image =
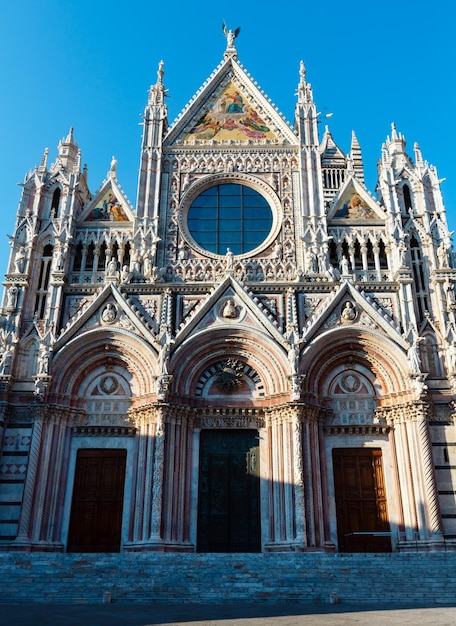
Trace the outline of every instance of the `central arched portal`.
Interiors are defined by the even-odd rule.
[[[197,543],[197,552],[261,552],[259,461],[258,431],[253,429],[201,430],[200,440]]]

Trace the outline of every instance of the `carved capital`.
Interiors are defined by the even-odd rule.
[[[390,407],[377,407],[375,410],[375,414],[376,418],[379,422],[384,421],[390,426],[394,426],[395,424],[404,423],[408,421],[413,421],[428,420],[430,413],[430,405],[424,401],[418,400]]]

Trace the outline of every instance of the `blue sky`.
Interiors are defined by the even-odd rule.
[[[242,27],[236,43],[240,61],[292,124],[300,60],[304,59],[319,112],[332,114],[329,127],[336,142],[345,153],[349,150],[352,129],[356,132],[363,152],[367,188],[374,194],[376,178],[376,164],[392,121],[405,136],[410,154],[417,140],[425,159],[436,166],[440,177],[448,179],[441,186],[451,228],[456,229],[456,172],[451,171],[456,136],[454,75],[456,4],[451,0],[436,0],[428,5],[420,0],[388,0],[378,3],[328,1],[320,4],[283,0],[279,2],[209,3],[97,0],[24,0],[20,3],[2,3],[0,18],[1,95],[0,100],[0,196],[2,200],[2,218],[0,226],[0,274],[6,272],[9,249],[6,234],[13,230],[22,181],[26,172],[38,164],[45,148],[49,147],[51,163],[56,157],[58,141],[72,128],[89,170],[89,186],[93,194],[103,182],[114,154],[118,161],[118,178],[133,206],[135,202],[141,135],[140,116],[146,103],[148,87],[155,82],[158,62],[164,59],[170,123],[174,119],[222,59],[226,42],[220,25],[225,20],[229,28]]]

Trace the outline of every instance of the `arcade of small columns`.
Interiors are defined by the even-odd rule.
[[[396,491],[392,497],[403,504],[397,508],[402,514],[396,525],[401,534],[401,545],[408,540],[437,541],[441,528],[428,425],[428,405],[421,401],[411,401],[400,405],[375,408],[375,425],[324,426],[330,411],[298,402],[262,408],[188,408],[163,402],[129,409],[128,416],[132,426],[80,426],[83,420],[80,410],[36,404],[33,409],[34,424],[16,548],[63,551],[60,494],[68,473],[64,458],[74,436],[102,436],[108,449],[113,437],[134,437],[136,474],[129,511],[129,536],[124,550],[194,551],[191,527],[195,512],[191,494],[195,494],[197,482],[192,472],[198,452],[198,437],[201,429],[258,429],[260,445],[260,478],[267,483],[268,511],[267,537],[263,528],[264,551],[296,550],[335,550],[330,538],[327,483],[324,440],[328,437],[337,439],[337,447],[345,447],[353,434],[369,436],[369,440],[388,441]]]
[[[329,261],[342,270],[342,260],[345,255],[350,265],[350,273],[356,270],[364,272],[374,271],[379,282],[389,278],[389,271],[400,264],[389,245],[385,245],[381,233],[364,231],[347,233],[342,229],[331,229],[331,249],[323,245],[323,261],[318,242],[308,241],[309,253],[304,260],[304,274],[324,274],[327,270]],[[86,273],[90,274],[92,284],[96,282],[100,274],[111,277],[109,263],[114,257],[120,275],[120,269],[127,265],[129,271],[151,283],[158,279],[150,261],[151,253],[136,247],[131,234],[124,233],[119,242],[119,235],[108,237],[98,231],[87,231],[77,245],[73,245],[72,282],[86,283]],[[294,247],[287,243],[281,246],[280,253],[275,252],[253,262],[246,260],[235,262],[234,273],[242,272],[242,280],[264,280],[269,277],[278,280],[289,280],[294,278],[297,271]],[[189,259],[187,249],[176,245],[172,259],[167,259],[165,263],[173,262],[173,274],[179,280],[202,281],[212,279],[224,272],[224,264],[213,260],[196,256]],[[120,276],[121,282],[129,282],[130,277],[124,279]],[[173,279],[167,272],[167,279]]]

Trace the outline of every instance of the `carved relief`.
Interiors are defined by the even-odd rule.
[[[231,358],[226,361],[217,365],[215,378],[221,389],[227,393],[231,393],[241,385],[244,369],[244,364],[235,359]]]
[[[341,309],[341,320],[342,324],[349,324],[353,323],[356,319],[357,315],[357,310],[354,304],[350,301],[346,301],[343,305]]]
[[[104,325],[108,325],[112,324],[116,321],[118,314],[117,307],[112,303],[107,303],[101,312],[101,323]]]
[[[131,424],[128,415],[128,411],[130,404],[130,400],[129,395],[130,393],[127,382],[114,373],[110,373],[98,377],[90,386],[88,392],[85,402],[85,408],[86,414],[80,426],[127,426]]]
[[[370,381],[363,375],[355,370],[348,368],[336,376],[331,382],[329,394],[333,411],[328,423],[332,425],[361,425],[378,423],[378,419],[374,412],[376,407],[375,392]]]

